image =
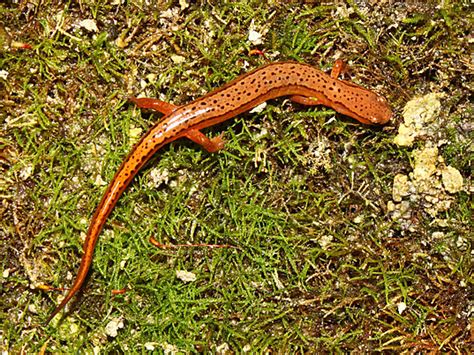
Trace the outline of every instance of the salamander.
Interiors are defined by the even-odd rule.
[[[200,130],[234,117],[268,100],[288,95],[292,101],[305,105],[323,105],[329,107],[342,114],[353,118],[364,124],[379,125],[387,123],[392,118],[392,111],[385,98],[367,89],[348,81],[338,79],[343,63],[337,60],[330,75],[309,65],[295,62],[277,62],[266,65],[238,77],[234,80],[202,97],[182,106],[176,106],[156,99],[146,98],[130,98],[138,107],[150,109],[163,113],[164,117],[150,128],[133,148],[121,165],[106,190],[90,222],[83,248],[83,253],[80,266],[73,284],[62,301],[47,319],[46,324],[59,313],[80,289],[84,282],[91,266],[95,245],[107,219],[121,195],[138,172],[161,147],[175,140],[185,137],[202,146],[211,153],[223,148],[223,140],[219,136],[209,140]]]

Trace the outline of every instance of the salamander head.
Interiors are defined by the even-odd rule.
[[[377,124],[379,125],[387,123],[392,117],[393,113],[386,99],[378,94],[373,93],[374,98],[371,98],[371,103],[366,117],[371,124]]]
[[[337,110],[342,113],[354,118],[360,122],[370,125],[382,125],[388,122],[393,117],[393,113],[385,98],[376,94],[375,93],[364,89],[364,96],[359,95],[359,100],[352,100],[348,101],[346,106],[343,108],[338,107]]]
[[[393,113],[386,99],[380,95],[372,91],[351,82],[341,80],[337,82],[338,86],[337,89],[343,94],[333,99],[339,103],[338,108],[344,106],[342,110],[338,109],[338,111],[354,118],[363,123],[373,125],[382,125],[388,122],[392,118]]]

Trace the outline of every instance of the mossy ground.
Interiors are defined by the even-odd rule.
[[[169,1],[93,2],[26,2],[0,5],[4,28],[0,55],[1,141],[1,256],[0,348],[12,352],[70,352],[80,350],[139,352],[148,349],[192,351],[270,351],[285,352],[394,350],[468,352],[473,340],[472,217],[472,84],[472,5],[467,1],[434,1],[424,5],[398,2],[388,6],[369,1],[347,1],[324,5],[258,1],[210,2]],[[90,278],[67,317],[44,328],[42,323],[58,302],[59,292],[45,291],[43,285],[68,288],[80,262],[83,233],[107,183],[138,137],[160,117],[136,110],[125,98],[141,94],[183,104],[270,60],[299,60],[329,70],[337,57],[351,64],[351,79],[388,97],[397,115],[385,128],[366,127],[323,107],[306,108],[281,99],[270,102],[261,113],[246,114],[205,131],[210,137],[224,132],[227,148],[212,155],[182,139],[161,150],[135,179],[114,210],[99,241]],[[445,160],[461,172],[467,186],[450,209],[438,217],[447,221],[441,240],[432,218],[413,203],[410,229],[387,215],[394,175],[410,172],[410,153],[392,143],[405,101],[430,91],[446,93],[441,114],[453,124],[438,133],[450,142],[439,149]],[[160,250],[148,243],[150,236],[165,244],[203,243],[235,246],[217,249],[201,247]],[[252,45],[247,39],[250,26],[264,35],[262,45]],[[196,281],[185,283],[176,277],[178,269],[195,273]],[[30,43],[33,49],[16,49],[11,41]],[[104,329],[122,321],[116,337]],[[268,59],[248,54],[255,48],[264,50]],[[98,30],[87,29],[84,20],[93,20]],[[127,288],[124,294],[112,295],[112,291]]]

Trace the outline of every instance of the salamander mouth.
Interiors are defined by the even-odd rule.
[[[378,119],[378,124],[384,124],[388,122],[392,119],[393,115],[393,113],[390,109],[386,108],[385,109],[382,115]]]

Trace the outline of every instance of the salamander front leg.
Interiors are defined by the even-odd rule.
[[[157,111],[166,115],[170,114],[178,108],[178,106],[162,101],[157,99],[147,98],[141,98],[129,97],[129,101],[135,103],[137,107],[141,108],[150,109],[156,111]]]
[[[200,145],[207,151],[211,153],[221,150],[224,146],[224,140],[222,139],[223,133],[219,136],[212,138],[208,137],[198,130],[192,129],[185,133],[185,137]]]

